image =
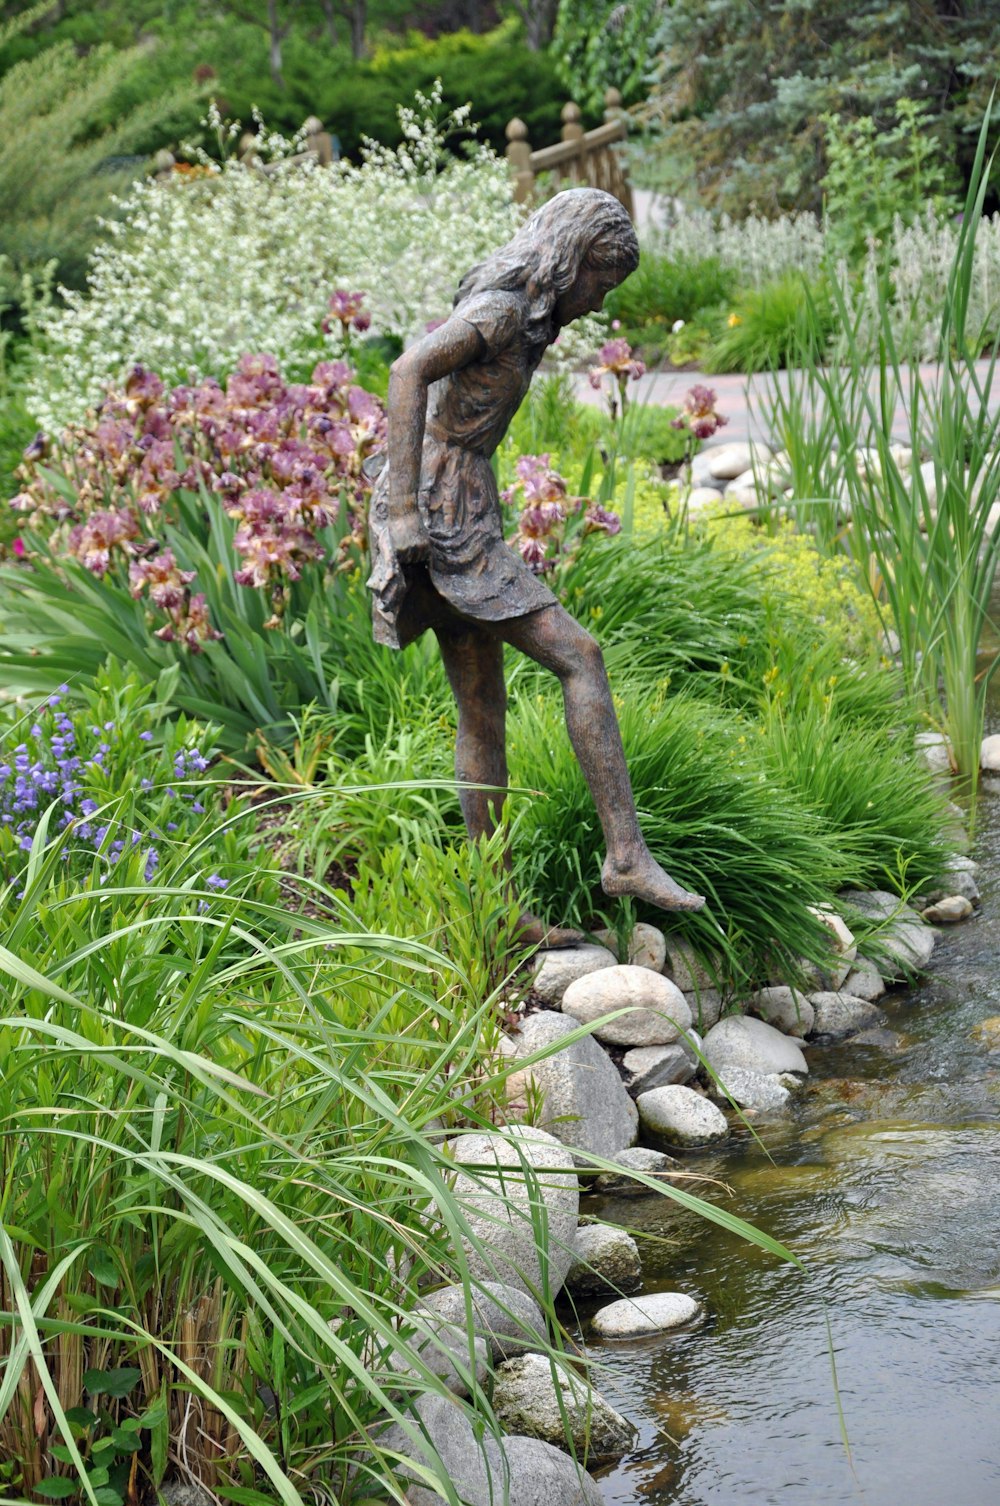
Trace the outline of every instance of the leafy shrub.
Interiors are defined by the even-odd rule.
[[[727,300],[735,290],[735,274],[714,255],[673,254],[672,248],[666,253],[644,249],[638,269],[608,295],[605,306],[611,317],[619,319],[627,332],[658,325],[666,333],[677,320],[689,321],[701,310]]]
[[[790,275],[760,290],[745,289],[734,300],[732,309],[715,339],[703,355],[707,369],[714,372],[738,371],[748,373],[777,369],[790,363],[799,351],[810,314],[810,305],[814,307],[818,321],[829,334],[833,326],[832,308],[823,284],[810,286],[798,275]]]
[[[444,149],[449,130],[468,121],[464,111],[441,120],[439,91],[399,112],[406,145],[397,151],[371,146],[359,166],[343,163],[324,170],[309,161],[288,164],[271,175],[235,161],[136,185],[126,197],[109,242],[95,250],[85,294],[67,293],[66,306],[41,317],[43,344],[28,384],[29,407],[48,431],[81,417],[108,381],[121,381],[136,361],[158,370],[169,382],[228,375],[246,350],[266,349],[286,365],[308,369],[318,356],[316,335],[330,292],[337,284],[366,291],[375,333],[407,338],[423,333],[427,320],[447,316],[458,281],[471,265],[511,236],[518,219],[507,164],[483,146],[458,159]],[[271,135],[261,146],[281,161],[293,144]]]

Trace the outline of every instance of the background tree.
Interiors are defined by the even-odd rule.
[[[824,114],[848,121],[870,116],[877,130],[892,130],[898,100],[908,98],[927,103],[924,128],[938,140],[942,159],[960,181],[968,171],[996,73],[996,41],[1000,31],[1000,0],[802,0],[791,6],[780,0],[674,0],[661,14],[655,81],[644,117],[662,129],[654,158],[664,184],[677,193],[693,187],[707,204],[739,214],[752,205],[764,212],[821,207],[820,183],[826,171]]]
[[[575,102],[598,113],[602,112],[605,91],[612,86],[620,91],[626,104],[632,104],[642,97],[648,78],[650,57],[664,0],[560,0],[551,49],[558,75]]]

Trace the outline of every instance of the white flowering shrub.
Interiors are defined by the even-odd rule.
[[[956,255],[959,232],[958,221],[941,218],[929,211],[910,226],[895,218],[891,246],[890,286],[892,291],[893,333],[898,345],[923,359],[933,358],[938,352],[945,295]],[[982,219],[976,230],[966,329],[971,339],[983,348],[1000,333],[1000,213]],[[883,253],[882,247],[870,246],[862,285],[866,316],[874,333],[878,326],[878,273]]]
[[[85,293],[64,292],[65,306],[51,309],[42,319],[40,353],[28,382],[29,411],[49,431],[79,419],[110,382],[120,382],[135,362],[150,367],[169,381],[224,377],[246,351],[267,350],[288,368],[311,358],[330,295],[338,284],[364,290],[373,330],[411,340],[432,320],[446,317],[459,281],[472,265],[509,238],[519,221],[507,163],[484,145],[473,145],[463,159],[444,150],[448,133],[467,126],[468,107],[442,117],[440,88],[399,112],[405,138],[397,150],[369,143],[361,162],[324,168],[297,154],[299,143],[268,133],[261,142],[268,169],[231,160],[220,166],[204,159],[193,170],[137,184],[120,203],[121,220],[106,226],[107,239],[93,254]]]
[[[677,260],[695,260],[708,256],[716,256],[724,266],[734,271],[741,287],[760,289],[790,273],[799,272],[813,280],[821,270],[826,252],[822,225],[815,215],[805,212],[769,220],[754,215],[738,223],[725,214],[719,220],[706,210],[690,210],[679,214],[663,232],[663,243],[655,249]]]

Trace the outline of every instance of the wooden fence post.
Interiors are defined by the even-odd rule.
[[[535,178],[531,163],[531,153],[527,128],[523,121],[515,117],[508,124],[505,132],[508,143],[505,154],[514,175],[514,199],[516,203],[526,203],[533,197]]]

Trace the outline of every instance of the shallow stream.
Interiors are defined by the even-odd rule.
[[[881,1000],[898,1041],[888,1046],[809,1047],[810,1076],[792,1117],[759,1126],[763,1148],[745,1133],[722,1154],[692,1159],[690,1167],[723,1180],[732,1193],[708,1193],[785,1243],[807,1267],[801,1272],[655,1197],[604,1199],[594,1208],[604,1218],[643,1233],[644,1291],[681,1290],[703,1299],[707,1315],[696,1329],[639,1343],[590,1345],[599,1390],[641,1428],[637,1448],[599,1481],[606,1502],[677,1506],[1000,1506],[1000,1051],[991,1054],[972,1032],[983,1018],[1000,1014],[1000,794],[983,794],[975,849],[983,898],[976,918],[943,934],[925,983]]]

